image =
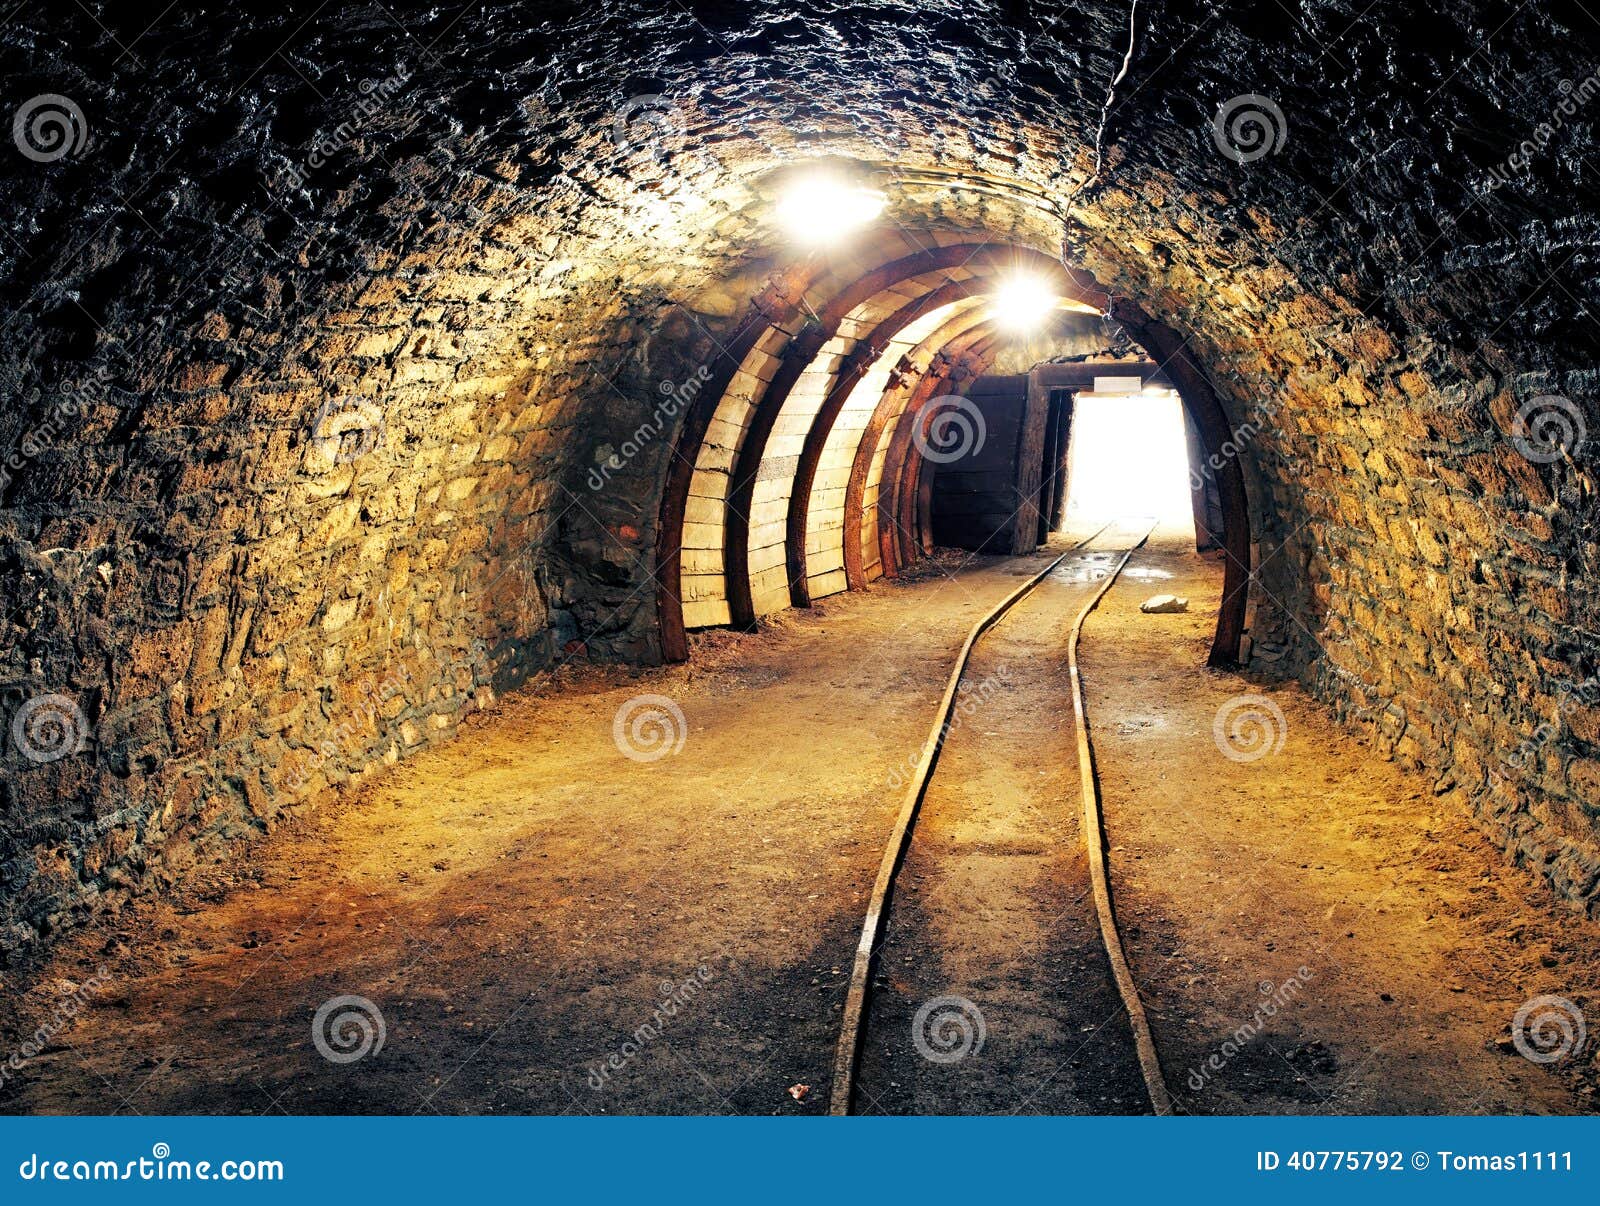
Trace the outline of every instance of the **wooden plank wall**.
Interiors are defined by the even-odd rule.
[[[1014,554],[1032,550],[1037,545],[1040,522],[1040,497],[1049,396],[1048,389],[1030,388],[1027,374],[979,377],[967,395],[983,416],[987,434],[981,447],[959,460],[938,465],[933,487],[933,535],[936,544],[1000,554]]]
[[[730,618],[724,579],[724,528],[731,469],[748,424],[776,370],[787,334],[774,328],[751,350],[722,398],[698,455],[686,507],[682,545],[681,594],[686,629],[728,623]]]
[[[1043,469],[1044,478],[1040,486],[1038,540],[1042,545],[1050,534],[1061,526],[1064,517],[1068,479],[1067,455],[1073,411],[1073,391],[1047,387],[1048,406],[1044,440],[1045,450]]]
[[[1208,464],[1199,432],[1185,407],[1183,412],[1190,477],[1191,495],[1197,550],[1204,551],[1220,547],[1219,535],[1222,531],[1223,518],[1220,495],[1215,473]]]

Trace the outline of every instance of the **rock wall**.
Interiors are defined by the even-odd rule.
[[[655,659],[652,547],[670,437],[650,441],[595,490],[588,482],[714,350],[788,249],[773,235],[766,172],[824,152],[943,175],[894,184],[891,218],[911,229],[956,225],[1059,250],[1187,335],[1236,416],[1260,544],[1251,636],[1255,669],[1303,680],[1355,723],[1373,725],[1571,899],[1596,909],[1599,722],[1590,701],[1600,625],[1593,588],[1596,246],[1592,147],[1600,37],[1582,6],[1459,3],[1139,4],[1127,74],[1105,98],[1130,43],[1124,3],[611,3],[345,9],[198,3],[156,18],[99,5],[18,12],[0,30],[0,72],[15,125],[0,189],[11,222],[0,251],[6,334],[0,350],[0,720],[7,736],[0,789],[1,948],[12,951],[97,903],[163,881],[225,841],[452,730],[469,708],[567,658]]]

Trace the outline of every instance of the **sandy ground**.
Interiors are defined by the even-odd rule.
[[[856,1091],[857,1112],[906,1114],[1013,1113],[1071,1114],[1144,1112],[1149,1109],[1130,1030],[1099,935],[1080,824],[1080,787],[1070,682],[1064,654],[1072,621],[1120,555],[1142,532],[1142,525],[1129,532],[1109,531],[1069,557],[978,642],[895,889],[880,955]]]
[[[88,1006],[0,1089],[0,1111],[43,1112],[683,1112],[818,1113],[824,1106],[841,1001],[864,902],[899,795],[890,784],[920,747],[955,652],[971,623],[1045,560],[957,562],[946,555],[921,578],[834,601],[756,634],[702,636],[687,668],[567,674],[475,718],[459,738],[194,876],[182,895],[134,903],[120,917],[66,937],[37,967],[6,969],[0,989],[0,1034],[9,1053],[75,992]],[[1219,757],[1210,728],[1218,703],[1255,685],[1201,670],[1220,575],[1215,565],[1173,549],[1143,553],[1088,624],[1083,650],[1121,914],[1173,1088],[1190,1111],[1574,1111],[1594,1108],[1592,1066],[1532,1063],[1515,1053],[1506,1028],[1520,1002],[1543,992],[1594,1002],[1600,928],[1564,911],[1411,778],[1344,733],[1298,691],[1269,692],[1286,714],[1287,740],[1278,755],[1246,764]],[[1025,780],[1070,777],[1062,716],[1043,703],[1057,688],[1063,617],[1043,607],[996,633],[983,657],[1016,659],[1033,727],[1018,716],[967,733],[1004,741],[1006,766],[954,745],[945,770],[972,771],[942,788],[922,846],[950,886],[994,868],[994,895],[956,919],[938,891],[906,891],[900,920],[941,941],[941,964],[900,999],[957,984],[984,994],[979,955],[992,951],[1004,992],[990,1025],[991,1060],[963,1061],[975,1087],[940,1098],[907,1081],[879,1109],[1134,1109],[1117,1068],[1115,1005],[1096,1001],[1070,808],[997,809]],[[666,714],[672,754],[635,761],[613,734],[617,713],[644,694],[667,696],[685,719]],[[1191,1092],[1185,1079],[1255,1014],[1263,980],[1280,986],[1303,965],[1310,974],[1285,1007]],[[1063,1040],[1086,1025],[1104,1030],[1033,1103]],[[1191,595],[1189,615],[1142,616],[1136,603],[1158,588]],[[635,752],[659,750],[642,724]]]
[[[1157,543],[1140,552],[1086,624],[1080,654],[1102,794],[1117,911],[1168,1080],[1180,1109],[1195,1113],[1587,1113],[1596,1110],[1595,1030],[1600,1024],[1600,927],[1562,908],[1528,873],[1511,867],[1454,806],[1436,801],[1426,780],[1404,772],[1368,742],[1354,738],[1297,688],[1270,689],[1233,674],[1203,670],[1221,585],[1217,566],[1172,543]],[[1589,1044],[1572,1056],[1543,1065],[1519,1055],[1509,1027],[1524,1001],[1558,995],[1588,1013]],[[1214,719],[1229,700],[1263,694],[1282,710],[1264,745],[1251,744],[1248,722],[1233,752],[1278,749],[1248,762],[1225,757],[1214,733]],[[1143,615],[1137,605],[1156,592],[1190,597],[1188,614]]]
[[[689,666],[639,673],[586,673],[509,698],[447,746],[418,755],[352,799],[284,829],[197,878],[182,899],[139,902],[120,922],[70,937],[41,970],[6,977],[7,1049],[103,964],[110,975],[85,1014],[0,1092],[0,1109],[29,1112],[817,1112],[824,1108],[837,1019],[862,908],[898,799],[889,776],[919,750],[956,651],[971,625],[1045,558],[968,561],[957,580],[944,575],[958,560],[944,557],[914,581],[837,599],[759,634],[700,637]],[[314,1044],[313,1019],[323,1003],[348,994],[367,998],[383,1020],[383,1048],[346,1064],[325,1059]],[[651,754],[651,738],[684,736],[680,750],[649,762],[625,757],[613,724],[630,699],[666,695],[685,718],[667,733],[644,721],[633,749]]]

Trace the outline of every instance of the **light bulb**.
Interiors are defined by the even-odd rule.
[[[1014,331],[1029,331],[1035,329],[1057,305],[1058,296],[1050,286],[1035,276],[1019,274],[1006,279],[996,291],[993,298],[993,314],[1001,326]]]
[[[831,175],[814,175],[795,181],[786,189],[777,206],[777,218],[792,239],[807,246],[823,246],[833,243],[877,218],[885,208],[886,198],[882,193]]]

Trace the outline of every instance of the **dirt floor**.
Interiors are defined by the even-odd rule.
[[[1064,652],[1072,622],[1120,556],[1144,531],[1141,525],[1127,531],[1109,530],[1064,561],[977,643],[891,901],[856,1086],[856,1112],[901,1114],[1012,1113],[1072,1114],[1149,1112],[1128,1022],[1099,935],[1078,808],[1080,788],[1070,682]]]
[[[1177,543],[1158,541],[1138,553],[1085,625],[1080,654],[1121,928],[1177,1109],[1194,1113],[1588,1113],[1597,1110],[1594,1030],[1600,1018],[1600,926],[1565,909],[1527,872],[1512,867],[1455,806],[1436,801],[1427,780],[1403,771],[1296,688],[1268,689],[1239,675],[1203,670],[1221,589],[1218,568]],[[1519,1055],[1510,1026],[1523,1003],[1548,993],[1587,1011],[1591,1036],[1577,1057],[1539,1064]],[[1224,756],[1213,727],[1220,709],[1240,695],[1264,695],[1282,710],[1262,745],[1253,744],[1249,721],[1229,748],[1239,755],[1280,747],[1248,762]],[[1189,597],[1186,614],[1142,615],[1138,604],[1157,592]]]
[[[688,667],[563,674],[473,720],[459,738],[192,877],[181,895],[129,905],[120,917],[65,937],[38,967],[6,969],[0,989],[0,1041],[12,1052],[69,997],[87,1005],[0,1089],[4,1112],[817,1113],[825,1107],[837,1022],[863,905],[900,795],[891,785],[919,750],[956,651],[973,621],[1046,561],[942,557],[917,578],[835,600],[755,634],[701,636]],[[1258,685],[1201,669],[1220,577],[1216,564],[1167,546],[1140,553],[1087,625],[1082,652],[1120,911],[1171,1086],[1187,1111],[1592,1111],[1593,1065],[1535,1064],[1516,1054],[1507,1027],[1521,1002],[1548,992],[1588,1005],[1599,999],[1600,927],[1565,911],[1428,792],[1292,689],[1267,691],[1287,717],[1283,749],[1250,764],[1220,757],[1211,729],[1218,704]],[[1140,1109],[1085,1045],[1056,1095],[1027,1094],[1068,1032],[1117,1034],[1114,1003],[1092,1000],[1078,975],[1097,956],[1083,932],[1076,848],[1075,799],[1039,799],[1009,818],[991,806],[1027,778],[1071,777],[1063,715],[1046,713],[1019,743],[1020,717],[980,730],[981,711],[968,736],[995,733],[1012,754],[985,772],[988,791],[958,784],[929,816],[928,845],[961,875],[1014,862],[1000,896],[955,918],[932,890],[904,892],[902,916],[970,961],[919,976],[910,995],[958,984],[982,995],[981,952],[1019,967],[1013,937],[1071,984],[1052,1002],[1039,981],[987,1020],[991,1059],[952,1065],[1016,1080],[1014,1105],[988,1091],[945,1108]],[[992,660],[1048,645],[1068,618],[1043,612],[980,649]],[[685,720],[666,712],[670,754],[641,762],[655,729],[628,727],[640,695],[668,696]],[[1160,589],[1191,596],[1188,615],[1142,616],[1137,602]],[[1051,665],[1030,663],[1015,674],[1035,700],[1064,685]],[[901,1085],[880,1109],[940,1108],[939,1100]],[[1270,981],[1285,1005],[1240,1043]],[[1063,746],[1060,768],[1015,752],[1041,742]],[[1039,1065],[1030,1064],[1024,1033],[1040,1038]],[[977,756],[953,745],[947,771]]]
[[[1078,760],[1065,649],[1072,622],[1122,553],[1143,533],[1142,525],[1106,532],[1070,555],[978,641],[891,899],[856,1087],[858,1113],[1140,1113],[1149,1108],[1128,1022],[1099,935],[1078,811]]]

